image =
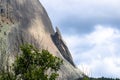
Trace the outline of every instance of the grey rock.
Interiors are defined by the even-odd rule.
[[[75,67],[75,65],[73,61],[72,57],[69,50],[68,49],[68,48],[63,40],[60,32],[58,28],[56,26],[56,31],[54,35],[52,35],[52,38],[54,43],[64,58]]]
[[[44,8],[39,1],[40,0],[0,0],[0,14],[4,14],[0,16],[1,18],[0,23],[4,27],[0,29],[0,38],[4,38],[6,39],[7,49],[7,53],[9,61],[9,65],[13,63],[16,56],[19,55],[20,51],[19,48],[21,44],[28,43],[34,45],[36,48],[41,49],[46,49],[51,53],[56,56],[59,57],[64,60],[64,64],[62,65],[60,70],[58,72],[60,76],[59,75],[58,80],[72,80],[76,79],[80,77],[83,77],[83,73],[76,67],[74,63],[70,52],[68,48],[63,40],[60,32],[58,28],[57,27],[55,32],[52,26],[52,24]],[[3,30],[4,30],[4,34],[3,35]],[[3,19],[3,23],[2,21]],[[5,28],[7,29],[3,29]]]

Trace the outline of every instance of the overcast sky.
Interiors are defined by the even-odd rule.
[[[96,77],[102,77],[100,76],[109,77],[119,77],[120,79],[120,0],[40,0],[46,9],[54,27],[57,25],[62,33],[63,37],[67,44],[71,52],[75,63],[78,67],[79,68],[89,76]]]

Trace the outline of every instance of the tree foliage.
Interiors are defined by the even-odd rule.
[[[21,47],[22,54],[21,54],[18,56],[17,57],[14,63],[13,64],[13,73],[8,72],[7,75],[10,74],[10,75],[6,77],[10,78],[12,75],[12,78],[15,78],[14,77],[19,80],[22,80],[20,79],[25,80],[54,80],[60,75],[56,72],[61,68],[59,67],[63,64],[63,60],[62,60],[59,58],[55,56],[54,56],[48,52],[49,51],[42,49],[44,50],[40,51],[36,48],[31,45],[27,44],[26,44],[22,46]],[[9,80],[13,80],[15,79],[6,79]],[[3,75],[1,78],[4,77]]]

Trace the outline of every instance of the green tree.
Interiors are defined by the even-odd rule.
[[[55,56],[54,56],[48,52],[49,51],[42,49],[44,50],[40,51],[36,48],[31,45],[27,44],[26,44],[22,46],[21,47],[22,54],[21,54],[18,56],[17,57],[14,63],[13,64],[13,73],[11,72],[12,73],[8,72],[7,74],[7,76],[8,74],[7,78],[11,78],[11,76],[17,79],[18,80],[22,80],[20,79],[25,80],[54,80],[60,75],[56,72],[61,68],[59,67],[63,64],[63,60]],[[1,78],[5,78],[3,77],[5,76],[1,76],[0,79],[1,80]],[[7,79],[8,80],[16,80],[14,79]],[[11,75],[8,75],[9,73]],[[49,70],[49,74],[48,72]],[[2,79],[4,80],[6,80],[4,79]]]
[[[82,80],[90,80],[89,77],[85,76],[84,76]]]

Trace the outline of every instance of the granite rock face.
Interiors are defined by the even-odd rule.
[[[59,77],[58,80],[74,80],[78,78],[83,76],[83,73],[78,69],[76,67],[74,63],[71,55],[68,48],[63,40],[60,32],[58,28],[57,27],[55,32],[50,21],[50,20],[44,8],[39,1],[40,0],[0,0],[0,39],[4,39],[3,41],[5,45],[5,48],[0,48],[0,56],[3,56],[2,51],[6,51],[7,58],[10,64],[14,61],[15,57],[20,53],[19,46],[25,43],[29,43],[35,46],[36,48],[41,49],[46,49],[51,53],[56,56],[59,57],[64,60],[64,63],[58,73],[59,73]],[[0,59],[3,60],[3,57]]]

